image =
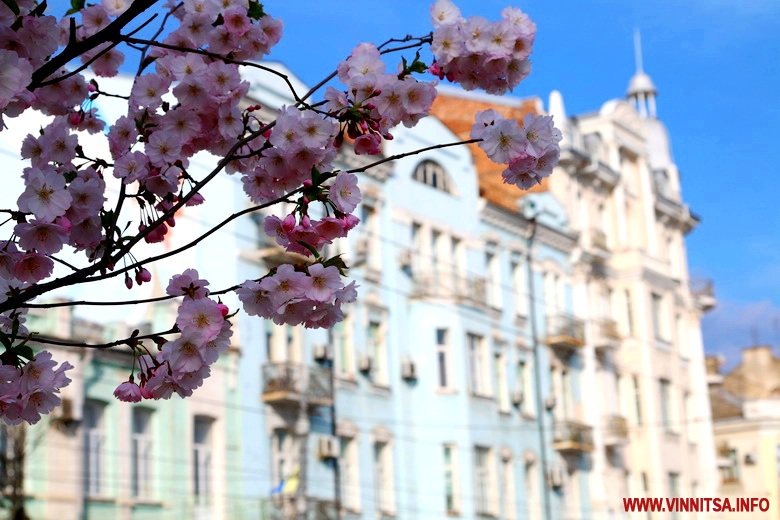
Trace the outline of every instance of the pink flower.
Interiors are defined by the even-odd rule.
[[[120,384],[114,391],[114,396],[119,400],[125,402],[140,402],[142,398],[141,388],[131,379]]]
[[[41,253],[46,254],[54,254],[61,250],[64,243],[68,237],[67,231],[59,225],[53,223],[39,222],[33,219],[31,222],[18,224],[14,229],[15,233],[19,236],[19,245],[26,250],[36,250]]]
[[[170,79],[157,74],[147,74],[136,78],[131,91],[130,102],[131,107],[144,107],[152,109],[159,107],[162,102],[162,96],[167,92],[170,85]]]
[[[230,34],[239,37],[244,35],[249,29],[251,24],[247,14],[246,8],[236,7],[231,7],[222,12],[224,24]]]
[[[191,372],[199,370],[205,363],[201,354],[201,347],[203,343],[199,334],[191,332],[185,332],[178,338],[165,344],[162,351],[174,372]]]
[[[556,145],[561,139],[561,133],[553,126],[553,121],[551,116],[539,116],[532,114],[527,114],[523,121],[523,129],[527,142],[526,146],[528,153],[536,157],[540,157],[550,145]]]
[[[527,189],[539,183],[539,180],[536,174],[537,162],[536,158],[530,155],[523,153],[509,162],[508,168],[502,173],[502,177],[505,183],[510,184],[514,184],[523,189]]]
[[[336,176],[329,190],[329,198],[340,212],[348,214],[352,213],[361,200],[361,193],[358,187],[358,178],[353,174],[345,172],[339,172]]]
[[[260,287],[268,293],[274,305],[278,306],[294,298],[302,297],[309,288],[311,282],[309,277],[305,274],[301,272],[296,272],[292,265],[283,264],[278,267],[274,275],[263,279],[260,283]]]
[[[370,155],[377,155],[382,153],[381,145],[382,141],[381,136],[377,134],[364,134],[356,137],[354,144],[354,150],[357,155],[365,154]]]
[[[125,154],[117,159],[114,164],[113,173],[114,177],[122,179],[125,184],[129,184],[136,181],[145,179],[149,172],[149,164],[147,156],[140,152],[136,151]]]
[[[244,310],[248,315],[255,316],[260,316],[267,317],[272,315],[275,309],[271,302],[267,291],[263,290],[259,282],[248,280],[242,284],[236,291],[237,296],[242,303]]]
[[[35,168],[26,168],[25,173],[25,180],[26,188],[17,201],[18,206],[21,211],[33,213],[39,221],[50,222],[57,217],[63,215],[70,205],[72,196],[65,190],[65,181],[62,175],[50,170],[42,170]]]
[[[32,73],[33,69],[29,61],[20,58],[18,54],[12,51],[0,49],[0,109],[4,108],[19,94],[24,90],[31,80]]]
[[[502,118],[496,121],[494,125],[486,127],[483,133],[481,133],[483,141],[478,144],[482,148],[491,160],[498,163],[508,163],[511,158],[515,157],[526,151],[528,143],[525,133],[520,128],[516,121]]]
[[[205,363],[208,365],[213,364],[218,359],[219,355],[227,351],[230,345],[230,339],[232,335],[232,329],[229,321],[225,321],[221,330],[217,337],[205,344],[201,349],[201,354]]]
[[[342,286],[339,270],[334,266],[325,267],[321,264],[314,264],[308,267],[309,275],[311,279],[311,285],[306,291],[305,296],[311,300],[323,302],[328,300],[332,297],[334,292]]]
[[[54,265],[52,260],[40,253],[31,252],[24,255],[19,258],[14,268],[14,275],[18,280],[26,282],[35,283],[50,276],[53,270]]]
[[[198,335],[203,342],[211,341],[219,332],[224,322],[224,319],[217,305],[217,303],[207,298],[202,298],[196,300],[186,299],[182,302],[177,316],[176,323],[182,333],[190,333]]]
[[[152,134],[145,146],[145,150],[151,164],[156,166],[163,167],[174,162],[180,158],[181,144],[175,137],[165,132],[158,131]]]
[[[182,274],[174,275],[170,280],[165,292],[172,296],[176,296],[183,295],[192,299],[199,299],[204,298],[210,293],[206,287],[210,284],[207,280],[199,278],[198,270],[192,269],[186,269]]]

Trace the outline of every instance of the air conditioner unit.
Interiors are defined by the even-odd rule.
[[[404,359],[401,364],[401,375],[403,379],[408,381],[417,379],[416,368],[416,364],[410,359]]]
[[[563,487],[564,479],[564,471],[562,467],[558,466],[557,467],[553,467],[548,470],[547,480],[550,487],[556,489]]]
[[[359,372],[368,373],[371,371],[373,362],[372,357],[364,354],[359,358],[358,369],[361,371]]]
[[[524,392],[521,390],[516,390],[512,392],[511,397],[511,401],[513,405],[517,407],[521,406],[524,400]]]
[[[339,454],[339,442],[337,438],[332,436],[320,436],[318,440],[318,450],[317,448],[318,457],[322,460],[337,458]]]
[[[329,346],[324,344],[320,344],[313,347],[313,356],[315,360],[320,362],[329,361],[331,357]]]
[[[556,405],[556,397],[554,396],[548,396],[545,400],[544,404],[546,409],[549,411],[554,409]]]

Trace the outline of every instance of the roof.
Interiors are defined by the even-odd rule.
[[[649,75],[639,70],[631,79],[628,87],[627,94],[629,96],[640,93],[649,93],[656,94],[657,90]]]
[[[449,89],[440,89],[431,109],[431,114],[438,118],[458,137],[465,140],[470,139],[470,131],[477,112],[488,109],[493,109],[504,117],[522,121],[523,117],[530,113],[539,113],[539,102],[537,98],[522,99],[490,96],[457,91]],[[547,192],[549,182],[546,177],[542,183],[524,192],[514,185],[504,184],[501,175],[506,166],[492,162],[476,143],[469,146],[478,176],[480,195],[493,204],[512,211],[518,211],[518,201],[528,192]]]

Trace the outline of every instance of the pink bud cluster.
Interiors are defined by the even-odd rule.
[[[518,85],[530,72],[530,58],[536,31],[536,25],[520,9],[508,7],[502,11],[502,20],[492,23],[482,17],[475,16],[464,19],[456,6],[449,0],[437,0],[430,10],[435,29],[431,49],[437,60],[430,71],[461,85],[466,90],[481,88],[492,94],[502,94]]]
[[[120,401],[137,402],[143,399],[168,399],[175,393],[182,397],[188,397],[210,374],[210,367],[229,347],[232,334],[231,323],[226,319],[228,308],[208,297],[207,281],[200,279],[197,270],[187,269],[182,274],[172,277],[166,291],[170,296],[184,296],[183,301],[179,307],[176,322],[180,335],[174,340],[166,342],[155,356],[146,355],[139,357],[140,373],[140,382],[136,384],[133,377],[116,388],[114,394]]]
[[[21,368],[5,364],[0,365],[0,419],[11,424],[17,424],[23,421],[33,425],[40,420],[42,415],[49,413],[53,408],[60,404],[59,390],[68,385],[71,381],[64,373],[74,367],[67,362],[62,362],[59,368],[49,352],[41,351],[30,361]]]
[[[471,138],[482,139],[479,145],[494,162],[507,164],[507,169],[501,174],[505,183],[514,184],[523,189],[529,188],[551,174],[560,156],[559,143],[562,137],[561,132],[554,127],[552,117],[529,114],[525,116],[521,125],[515,120],[503,118],[493,109],[479,112],[471,131]]]
[[[344,287],[339,270],[336,266],[325,266],[319,262],[305,267],[295,268],[290,265],[280,265],[274,273],[258,281],[246,281],[236,292],[247,314],[258,316],[273,320],[276,324],[303,325],[308,328],[328,328],[343,319],[342,304],[354,302],[357,296],[355,281]]]

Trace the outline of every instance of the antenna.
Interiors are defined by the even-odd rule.
[[[641,42],[641,36],[639,28],[634,28],[634,40],[635,62],[637,73],[643,72],[643,62]]]

